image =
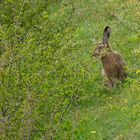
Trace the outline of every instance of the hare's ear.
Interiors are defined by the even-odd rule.
[[[110,34],[110,27],[108,26],[106,26],[103,32],[103,42],[104,44],[108,43],[108,41]]]

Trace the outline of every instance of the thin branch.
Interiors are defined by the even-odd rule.
[[[75,100],[78,96],[78,94],[75,96],[73,95],[70,101],[65,107],[63,111],[57,124],[55,128],[51,130],[46,132],[47,134],[50,133],[54,133],[60,125],[61,124],[63,119],[66,112],[70,106]]]
[[[20,16],[23,8],[26,2],[26,0],[24,0],[22,5],[21,6],[17,19],[15,27],[15,34],[14,45],[16,42],[17,36],[16,38],[17,34],[16,34],[19,21]]]

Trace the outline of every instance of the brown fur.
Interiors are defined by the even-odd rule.
[[[125,69],[124,68],[124,64],[121,59],[120,55],[117,53],[111,52],[107,54],[106,55],[101,57],[101,62],[102,60],[103,67],[105,74],[105,75],[108,79],[110,82],[111,86],[114,86],[114,79],[120,80],[124,80],[126,77]]]
[[[120,80],[120,81],[125,79],[127,76],[126,71],[125,73],[124,62],[122,60],[120,55],[116,52],[112,51],[109,45],[108,40],[110,34],[109,34],[110,32],[104,36],[104,40],[107,42],[102,41],[104,42],[99,43],[95,49],[94,50],[93,56],[100,56],[103,67],[104,72],[105,76],[106,78],[107,76],[107,83],[106,83],[108,87],[113,87],[115,84],[115,80]],[[106,50],[103,54],[102,52],[103,48],[105,50]],[[107,30],[104,30],[104,35],[106,31]],[[109,31],[108,29],[107,32]]]

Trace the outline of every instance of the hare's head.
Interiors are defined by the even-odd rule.
[[[94,48],[93,56],[97,57],[95,56],[101,56],[105,54],[109,49],[110,52],[110,48],[108,42],[108,41],[110,34],[110,27],[108,26],[106,26],[103,32],[103,38],[102,42],[98,43],[95,49]]]

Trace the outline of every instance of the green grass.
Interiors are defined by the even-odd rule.
[[[5,116],[0,115],[0,123],[3,125],[0,131],[0,139],[27,139],[42,140],[46,139],[67,140],[140,140],[140,71],[140,37],[140,2],[137,0],[80,0],[75,0],[49,1],[49,4],[43,1],[34,1],[26,2],[22,9],[18,9],[24,3],[21,1],[17,4],[11,0],[6,2],[18,8],[13,11],[14,19],[10,19],[9,15],[11,7],[7,5],[1,9],[8,14],[3,14],[3,18],[1,30],[1,34],[3,42],[0,52],[1,56],[0,67],[1,65],[1,89],[0,100],[1,112],[3,111],[2,107],[7,110]],[[127,67],[128,77],[124,82],[111,89],[107,89],[103,84],[103,79],[101,73],[102,66],[100,60],[90,57],[98,41],[102,40],[102,31],[107,24],[111,29],[111,34],[109,42],[112,49],[120,53],[125,62]],[[79,95],[76,99],[65,112],[61,124],[58,123],[66,106],[74,94]],[[19,22],[17,25],[17,33],[15,33],[15,23]],[[54,133],[48,133],[49,131],[55,129]],[[7,116],[11,116],[8,121]],[[5,119],[4,124],[1,120]],[[74,11],[71,10],[74,5]],[[21,10],[21,14],[18,13]]]
[[[140,5],[138,1],[133,2],[128,0],[122,1],[97,1],[92,0],[85,2],[85,6],[81,1],[75,12],[75,16],[76,22],[80,19],[79,24],[75,34],[75,39],[77,43],[80,47],[74,55],[81,54],[75,61],[82,62],[87,62],[87,68],[89,71],[84,87],[83,95],[79,97],[78,103],[74,106],[71,109],[67,114],[61,127],[58,131],[58,137],[55,139],[92,140],[139,140],[140,136],[139,132],[140,130],[140,111],[139,113],[140,105],[140,75],[136,74],[136,70],[140,68],[140,60],[138,55],[139,51],[140,43],[139,32],[140,32],[138,20],[140,17],[138,13],[140,12]],[[94,60],[94,58],[90,58],[90,54],[95,46],[97,41],[102,39],[102,30],[107,24],[112,28],[110,42],[112,48],[120,53],[125,61],[127,65],[128,77],[126,81],[118,87],[111,89],[107,89],[103,86],[102,82],[101,71],[101,64],[99,60]]]

